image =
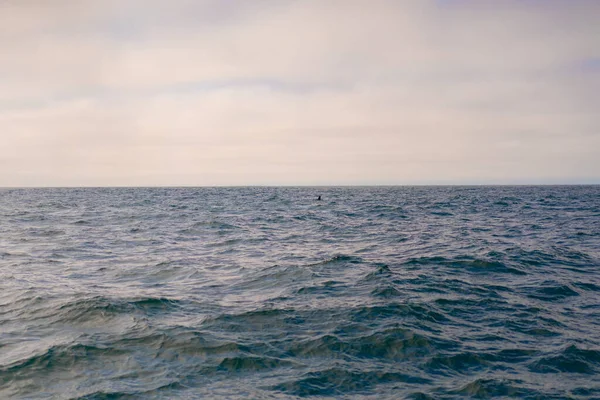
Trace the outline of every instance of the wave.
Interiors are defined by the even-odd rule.
[[[464,352],[458,354],[442,356],[437,356],[433,357],[425,364],[428,369],[436,371],[447,371],[452,374],[457,372],[462,373],[473,373],[473,372],[490,366],[492,363],[476,353]]]
[[[359,264],[363,262],[363,260],[361,257],[339,254],[334,256],[318,262],[307,265],[310,267],[319,266],[327,266],[339,264]]]
[[[67,233],[63,230],[55,229],[36,229],[29,232],[28,233],[29,236],[36,237],[43,237],[45,238],[48,237],[63,236]]]
[[[511,397],[524,397],[539,394],[535,391],[521,386],[523,382],[521,380],[501,379],[485,379],[481,378],[473,381],[450,393],[466,396],[473,398],[488,398]]]
[[[388,305],[366,306],[352,310],[352,319],[359,321],[368,321],[392,318],[409,318],[415,320],[436,323],[449,323],[450,321],[445,315],[435,310],[431,305],[414,303],[393,303]]]
[[[105,355],[108,349],[91,345],[75,344],[59,345],[52,346],[39,353],[11,363],[7,365],[0,366],[0,371],[7,377],[13,376],[17,374],[23,374],[19,371],[27,370],[30,375],[36,371],[50,371],[50,369],[72,368],[77,361],[85,362],[95,355]],[[124,354],[123,350],[111,349],[109,354]]]
[[[183,235],[196,235],[207,234],[215,232],[219,232],[224,233],[229,232],[240,229],[239,225],[213,220],[209,220],[203,221],[196,222],[183,229],[180,229],[176,232]]]
[[[386,299],[401,297],[406,294],[394,285],[385,285],[376,288],[371,291],[371,295],[374,297],[378,297]]]
[[[600,366],[600,350],[590,349],[582,349],[574,345],[570,345],[553,355],[542,357],[535,362],[531,363],[529,367],[531,371],[541,373],[569,373],[592,374],[598,373]]]
[[[112,320],[122,315],[132,316],[136,314],[150,316],[161,313],[173,311],[182,307],[184,302],[175,299],[151,297],[129,298],[111,298],[100,296],[77,299],[61,304],[52,303],[48,306],[38,310],[37,315],[37,319],[43,319],[62,324],[88,324],[92,323],[99,324],[107,323]]]
[[[580,296],[579,292],[574,289],[568,284],[563,284],[553,281],[546,281],[535,286],[531,286],[527,288],[529,290],[528,297],[549,302],[555,302],[567,299],[567,298]]]
[[[434,257],[421,257],[408,260],[402,265],[410,265],[439,266],[455,269],[465,270],[472,273],[481,273],[486,274],[490,273],[501,274],[527,275],[527,272],[513,266],[508,265],[499,261],[476,258],[467,255],[452,258],[448,258],[440,256]]]
[[[103,400],[126,399],[132,399],[147,398],[150,396],[166,392],[175,392],[186,387],[177,381],[173,381],[163,384],[149,384],[147,390],[138,390],[134,389],[128,390],[112,390],[108,389],[104,390],[93,390],[89,393],[81,396],[73,397],[73,400]]]
[[[398,328],[392,328],[360,337],[348,337],[343,339],[337,336],[329,334],[320,337],[299,342],[289,349],[287,353],[295,357],[308,358],[320,357],[325,358],[371,358],[395,360],[400,360],[418,357],[428,354],[436,348],[437,344],[435,340],[406,329]]]
[[[562,267],[581,267],[583,272],[592,265],[597,265],[597,260],[588,254],[583,252],[570,250],[558,246],[554,246],[549,248],[528,250],[520,247],[512,247],[505,250],[505,255],[515,262],[525,266],[543,267],[550,265],[554,265]]]
[[[293,362],[276,358],[255,356],[239,356],[237,357],[226,358],[218,364],[217,370],[222,371],[239,373],[241,372],[258,371],[289,367],[295,365]]]
[[[350,371],[346,369],[336,368],[331,368],[323,370],[309,373],[305,375],[300,379],[287,382],[276,385],[270,389],[302,397],[309,396],[340,396],[349,393],[359,393],[365,390],[370,389],[377,385],[395,383],[420,384],[426,384],[431,383],[429,379],[398,372],[374,371],[363,370],[359,371]]]

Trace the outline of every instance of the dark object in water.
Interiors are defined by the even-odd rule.
[[[317,198],[317,200],[320,200],[318,201],[322,200],[321,196],[320,194]]]

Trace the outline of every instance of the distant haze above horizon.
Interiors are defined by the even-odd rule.
[[[253,1],[217,0],[0,0],[0,186],[128,186],[506,184],[600,183],[600,0],[372,0],[257,0]]]

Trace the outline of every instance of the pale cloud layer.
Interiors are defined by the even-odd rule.
[[[593,0],[488,0],[306,0],[205,0],[0,0],[0,186],[329,184],[500,183],[600,183],[600,2]]]

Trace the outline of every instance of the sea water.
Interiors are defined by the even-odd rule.
[[[242,399],[345,398],[349,399],[556,398],[600,398],[600,186],[491,187],[161,188],[0,189],[0,399],[188,399],[203,398]]]

